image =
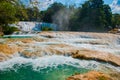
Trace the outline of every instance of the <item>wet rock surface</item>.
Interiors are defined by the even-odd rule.
[[[58,55],[71,56],[74,58],[76,58],[82,60],[91,60],[96,61],[102,63],[100,62],[111,64],[115,67],[120,67],[120,48],[119,41],[120,37],[119,35],[104,33],[93,33],[75,32],[40,32],[38,35],[31,38],[0,38],[0,62],[5,61],[7,61],[14,57],[18,56],[28,58],[34,59],[47,55],[51,56],[52,55]],[[97,72],[98,71],[91,71],[85,74],[77,74],[66,79],[67,80],[118,80],[120,79],[120,75],[119,71],[111,69],[112,68],[104,68],[101,66],[100,65],[101,71]]]
[[[80,50],[71,56],[75,57],[74,58],[82,59],[91,60],[101,61],[113,64],[113,65],[120,66],[120,56],[111,54],[109,53],[102,52],[98,51],[88,50]]]
[[[100,72],[94,71],[90,71],[90,72],[83,74],[79,74],[72,76],[65,80],[115,80],[113,78],[106,74]]]
[[[21,56],[29,58],[33,58],[40,57],[46,55],[60,55],[71,56],[75,58],[81,59],[94,60],[106,62],[110,63],[114,65],[120,66],[120,47],[118,44],[120,36],[119,35],[104,33],[93,33],[75,32],[40,32],[38,35],[32,38],[8,38],[0,39],[0,59],[1,61],[11,58],[16,54],[18,54]]]

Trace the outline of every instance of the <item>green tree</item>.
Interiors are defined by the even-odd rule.
[[[78,26],[74,29],[74,27],[70,29],[78,30],[83,31],[103,31],[108,30],[109,27],[107,26],[111,26],[110,22],[111,24],[112,14],[110,7],[108,5],[104,5],[104,4],[103,0],[88,0],[90,1],[86,1],[83,5],[82,3],[82,7],[80,8],[79,9],[77,13],[78,13],[78,18],[76,18],[76,22],[74,24],[76,23],[77,25]]]
[[[4,26],[4,32],[3,30],[4,34],[7,34],[5,35],[11,34],[16,31],[19,31],[19,29],[13,26],[14,27],[10,26],[12,27],[6,26]]]
[[[85,15],[85,17],[83,17],[81,25],[83,25],[83,28],[82,29],[87,31],[91,30],[90,31],[102,30],[101,29],[103,30],[105,25],[104,24],[105,21],[104,20],[105,17],[103,9],[103,1],[101,0],[90,0],[84,4],[83,4],[82,8],[83,7],[82,11],[84,12],[80,15],[82,16]],[[86,12],[83,11],[86,10]]]
[[[111,9],[109,5],[104,5],[103,8],[104,8],[104,12],[106,21],[105,25],[106,27],[111,26],[110,28],[114,28],[112,26],[112,13]]]
[[[15,16],[15,17],[20,21],[28,20],[28,16],[27,11],[24,5],[21,3],[22,4],[18,4],[15,8],[16,8],[16,12],[17,12]]]
[[[10,3],[5,1],[1,1],[0,4],[0,25],[7,25],[8,23],[12,23],[16,21],[15,14],[16,14],[16,10],[14,6]]]
[[[13,28],[10,29],[8,25],[9,24],[13,23],[19,20],[16,18],[16,15],[17,11],[16,7],[18,3],[17,0],[0,0],[0,28],[2,32],[6,32],[8,30],[12,30]],[[8,28],[8,29],[7,30],[7,28]],[[13,29],[13,31],[14,31],[14,30]]]
[[[81,7],[77,8],[73,8],[74,13],[71,15],[69,23],[69,29],[73,31],[74,31],[78,30],[79,26],[79,22],[80,23],[78,19],[81,12]]]
[[[104,3],[103,0],[89,0],[90,7],[93,8],[102,8]]]
[[[52,16],[59,11],[64,8],[66,7],[62,4],[60,3],[55,3],[51,5],[46,11],[42,11],[41,13],[43,17],[42,16],[42,21],[52,23]]]
[[[113,27],[112,28],[118,27],[119,26],[120,28],[120,14],[113,14],[112,19],[112,25]]]
[[[41,19],[41,17],[39,9],[36,7],[32,7],[34,8],[28,8],[26,9],[28,17],[28,19],[26,20],[31,21],[40,21]]]

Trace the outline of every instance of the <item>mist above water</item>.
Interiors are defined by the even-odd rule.
[[[65,9],[63,9],[55,13],[57,14],[53,15],[52,20],[53,18],[53,23],[57,24],[59,27],[58,31],[59,30],[62,31],[63,30],[64,31],[69,30],[69,26],[68,28],[69,24],[70,18],[73,13],[74,15],[74,10],[69,8]]]

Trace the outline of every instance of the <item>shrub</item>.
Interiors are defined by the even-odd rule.
[[[53,29],[49,27],[44,27],[43,26],[42,31],[53,31]]]
[[[12,27],[7,26],[3,27],[4,32],[3,30],[4,34],[9,35],[7,34],[11,34],[16,31],[19,31],[19,29],[15,27]]]

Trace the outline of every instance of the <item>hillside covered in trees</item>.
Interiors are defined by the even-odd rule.
[[[6,34],[8,34],[13,33],[11,32],[18,30],[14,27],[9,27],[9,24],[15,23],[19,21],[34,21],[41,22],[54,23],[58,25],[59,29],[59,30],[66,31],[85,31],[100,32],[104,32],[114,28],[117,26],[120,26],[120,14],[112,14],[112,12],[110,6],[105,4],[103,0],[89,0],[87,1],[83,4],[78,7],[72,6],[74,5],[68,6],[64,5],[61,3],[55,3],[51,5],[50,6],[47,10],[41,11],[36,7],[28,7],[24,5],[23,4],[23,3],[18,0],[0,0],[0,32],[2,32]]]

